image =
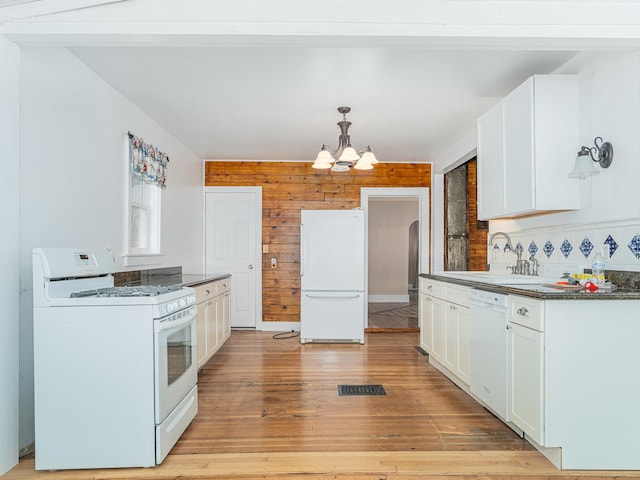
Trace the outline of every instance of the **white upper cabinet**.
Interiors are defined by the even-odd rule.
[[[578,180],[568,178],[580,146],[578,138],[578,81],[576,75],[535,75],[527,80],[485,114],[478,119],[478,217],[483,220],[495,218],[514,217],[545,211],[572,210],[580,208],[580,184]]]

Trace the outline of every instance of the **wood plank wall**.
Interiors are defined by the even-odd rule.
[[[360,187],[431,187],[431,164],[380,163],[372,171],[351,171],[347,173],[331,173],[327,170],[314,170],[309,162],[259,162],[205,161],[205,186],[261,186],[263,203],[262,220],[262,243],[269,246],[269,254],[263,254],[262,262],[263,304],[263,322],[296,322],[300,320],[299,236],[300,213],[301,209],[348,209],[360,207]],[[270,260],[274,256],[278,262],[277,270],[270,267]]]
[[[483,271],[487,270],[487,252],[488,230],[488,222],[478,221],[477,218],[477,160],[473,159],[467,163],[468,169],[468,183],[467,188],[468,208],[469,270],[478,271]]]

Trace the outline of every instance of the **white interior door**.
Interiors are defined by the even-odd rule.
[[[205,269],[207,274],[218,273],[230,273],[232,277],[230,316],[231,327],[240,328],[255,328],[260,321],[261,311],[261,257],[259,252],[261,240],[261,189],[257,187],[208,187],[205,191]]]

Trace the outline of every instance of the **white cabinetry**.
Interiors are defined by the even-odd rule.
[[[478,218],[483,219],[519,216],[542,211],[571,210],[580,208],[580,181],[567,178],[579,149],[578,126],[578,84],[576,75],[535,75],[527,80],[480,118],[477,123],[478,139]]]
[[[509,339],[510,343],[510,379],[509,420],[525,432],[525,437],[556,465],[566,469],[639,470],[640,466],[637,431],[640,426],[640,411],[637,407],[640,396],[640,383],[636,381],[640,362],[640,351],[637,347],[637,340],[640,336],[640,324],[637,313],[640,309],[640,302],[636,300],[606,300],[600,297],[589,300],[539,300],[517,295],[510,295]]]
[[[544,335],[543,331],[544,319],[544,302],[512,296],[509,317],[509,419],[529,436],[534,441],[541,446],[545,446],[544,431]]]
[[[198,368],[202,367],[224,343],[230,337],[230,278],[199,285],[194,287],[196,294],[197,320],[197,350]]]
[[[469,385],[469,322],[467,292],[468,288],[443,282],[420,278],[420,295],[419,299],[420,323],[421,332],[420,337],[421,347],[429,353],[431,363],[453,380],[457,380],[465,385]]]

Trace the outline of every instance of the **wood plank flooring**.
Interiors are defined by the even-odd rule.
[[[591,472],[559,471],[529,445],[428,364],[427,359],[416,350],[417,333],[367,333],[366,345],[332,344],[299,344],[299,338],[274,339],[272,333],[234,331],[229,341],[199,373],[199,414],[162,465],[154,468],[35,472],[33,458],[23,459],[3,480],[26,479],[142,479],[306,479],[388,480],[512,478],[527,479],[550,478],[607,478],[640,477],[640,472]],[[387,396],[338,396],[338,384],[383,384]]]
[[[418,293],[416,289],[409,291],[409,303],[368,302],[368,325],[367,332],[381,332],[386,331],[390,332],[399,330],[406,331],[419,331],[418,322]]]

